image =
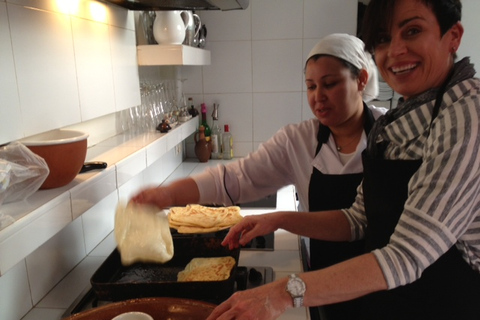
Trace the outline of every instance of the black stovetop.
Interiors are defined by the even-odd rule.
[[[270,267],[250,267],[238,266],[236,273],[236,278],[234,291],[237,291],[254,288],[264,284],[272,282],[274,279],[274,270]],[[81,293],[65,312],[62,316],[62,319],[78,313],[98,307],[110,304],[113,301],[102,301],[98,299],[93,288],[89,284]],[[208,302],[219,304],[223,301],[215,301],[205,300]]]

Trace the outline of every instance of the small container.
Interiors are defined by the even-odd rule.
[[[224,132],[222,135],[222,151],[223,159],[224,159],[228,160],[233,158],[233,139],[232,135],[229,131],[229,127],[228,125],[224,125]]]
[[[133,311],[131,312],[129,312],[123,313],[113,318],[112,320],[155,320],[148,314],[143,312]]]

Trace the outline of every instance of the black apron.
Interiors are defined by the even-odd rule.
[[[357,192],[357,188],[360,184],[363,178],[363,173],[339,175],[332,175],[324,174],[315,168],[313,168],[309,186],[309,211],[315,211],[334,210],[340,208],[347,208],[351,206],[355,199]],[[333,242],[310,239],[310,270],[316,270],[324,268],[364,253],[364,249],[365,245],[363,240],[351,242]],[[331,320],[352,319],[358,315],[360,308],[359,301],[354,300],[325,306],[319,308],[315,307],[310,308],[311,317],[313,320],[321,318]],[[318,143],[316,154],[318,154],[323,143],[327,142],[330,132],[327,127],[321,125],[318,134]],[[364,104],[364,128],[367,135],[374,121],[373,115],[370,110]]]
[[[459,250],[454,246],[424,271],[420,279],[410,284],[390,290],[373,293],[362,298],[363,306],[360,319],[369,320],[423,320],[480,319],[480,274],[472,269],[462,257]],[[407,198],[407,186],[411,177],[418,169],[421,164],[422,160],[386,160],[382,158],[383,152],[379,153],[379,158],[373,158],[366,155],[364,150],[363,157],[364,174],[363,187],[366,214],[368,222],[366,233],[366,252],[383,247],[388,243],[401,215]],[[433,118],[437,115],[442,99],[439,95],[434,109]]]

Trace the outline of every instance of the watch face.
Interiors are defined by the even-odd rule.
[[[302,295],[305,291],[305,286],[302,280],[298,278],[291,278],[288,283],[288,290],[291,294],[295,296]]]

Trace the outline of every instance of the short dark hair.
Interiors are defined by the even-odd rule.
[[[396,0],[372,0],[367,7],[364,17],[362,28],[362,40],[364,41],[366,50],[370,52],[373,52],[379,40],[380,32],[390,29],[390,24],[392,20],[394,8]],[[418,0],[421,2],[432,10],[440,27],[442,36],[456,23],[461,20],[462,10],[462,5],[460,0]]]

